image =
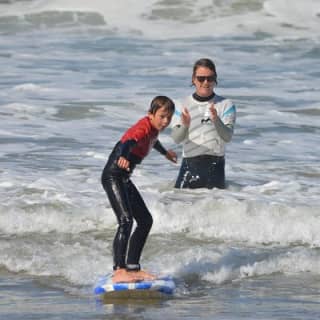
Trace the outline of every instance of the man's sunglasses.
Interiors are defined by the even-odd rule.
[[[212,82],[216,81],[216,77],[213,75],[211,76],[197,76],[195,77],[197,80],[198,81],[201,83],[203,83],[206,79],[208,82]]]

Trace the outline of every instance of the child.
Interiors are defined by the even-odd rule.
[[[152,217],[137,189],[130,179],[130,176],[137,164],[140,164],[144,157],[146,157],[152,147],[162,154],[169,160],[173,162],[177,162],[177,156],[174,151],[165,149],[158,140],[158,134],[170,124],[175,108],[173,101],[165,96],[157,96],[152,100],[148,114],[126,131],[111,153],[102,174],[102,185],[107,194],[111,205],[116,215],[118,223],[118,228],[113,243],[113,253],[114,267],[113,282],[133,282],[143,280],[153,279],[154,276],[140,269],[139,261],[144,245],[153,222]],[[132,236],[131,233],[134,218],[137,224]]]

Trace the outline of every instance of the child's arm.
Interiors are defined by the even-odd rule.
[[[175,163],[177,163],[177,154],[172,150],[168,150],[166,156],[167,159]]]
[[[153,147],[155,149],[160,153],[166,157],[169,160],[175,163],[177,162],[177,157],[176,153],[172,150],[166,150],[162,145],[159,140],[157,140]]]
[[[126,159],[128,159],[130,151],[137,143],[136,141],[132,139],[133,140],[128,140],[121,145],[121,151],[120,156],[117,162],[117,165],[122,169],[129,171],[130,163],[130,161]]]
[[[121,156],[120,156],[117,162],[118,167],[120,167],[122,169],[129,170],[130,162],[125,158]]]

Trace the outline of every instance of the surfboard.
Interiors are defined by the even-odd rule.
[[[94,293],[103,297],[104,299],[109,298],[150,298],[157,298],[168,297],[172,295],[175,289],[175,283],[171,276],[165,276],[159,277],[154,280],[147,280],[136,282],[130,283],[122,282],[116,283],[112,283],[111,275],[106,275],[100,279],[94,289]]]

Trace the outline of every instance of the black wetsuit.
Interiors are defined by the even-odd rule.
[[[124,169],[120,169],[117,165],[117,161],[120,155],[120,143],[118,143],[112,152],[102,174],[102,184],[108,196],[111,205],[116,215],[118,222],[118,229],[114,238],[113,247],[114,269],[123,268],[139,270],[140,266],[139,262],[142,250],[153,222],[152,217],[143,200],[138,191],[130,179],[130,173]],[[137,223],[137,227],[130,238],[133,222],[133,217]],[[130,166],[131,173],[136,164],[131,159]]]
[[[103,171],[101,179],[103,187],[106,192],[118,222],[118,228],[113,243],[113,248],[114,270],[121,268],[125,268],[129,271],[133,271],[140,270],[140,257],[148,235],[153,223],[153,219],[140,194],[130,178],[130,176],[136,165],[140,163],[152,147],[165,156],[166,151],[157,138],[158,132],[150,127],[147,119],[144,119],[132,128],[134,130],[128,130],[121,140],[116,145],[111,153]],[[120,156],[125,157],[130,163],[129,171],[118,167],[117,162]],[[137,225],[131,236],[133,218]],[[140,128],[145,128],[142,134]],[[134,136],[137,140],[130,139]]]
[[[211,189],[215,187],[217,188],[224,189],[225,187],[225,159],[223,156],[202,155],[194,157],[183,158],[179,173],[175,184],[175,188],[188,188],[192,189],[199,188],[206,188]]]

